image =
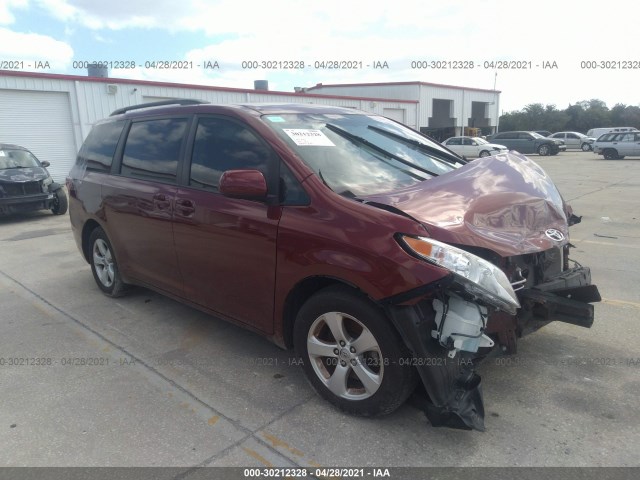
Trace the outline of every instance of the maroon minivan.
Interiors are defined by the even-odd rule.
[[[593,321],[593,303],[601,300],[597,287],[591,284],[590,269],[569,260],[569,225],[579,222],[543,169],[515,151],[467,162],[440,145],[395,121],[351,109],[314,105],[215,105],[192,101],[173,101],[122,108],[93,127],[66,182],[70,196],[70,217],[75,239],[102,292],[118,297],[131,284],[144,286],[265,335],[282,347],[294,348],[310,381],[319,394],[343,410],[360,415],[387,414],[401,405],[421,381],[427,394],[423,407],[432,425],[484,430],[484,406],[476,364],[491,352],[515,353],[518,338],[554,320],[590,327]]]

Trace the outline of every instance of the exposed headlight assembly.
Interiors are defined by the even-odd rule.
[[[42,181],[42,190],[44,193],[48,193],[49,189],[49,184],[50,186],[53,182],[53,181],[52,177],[48,177]]]
[[[447,244],[425,237],[415,237],[400,235],[400,240],[409,252],[422,259],[451,271],[455,276],[457,282],[463,286],[468,293],[499,309],[514,315],[520,306],[517,296],[503,271],[491,263],[473,254]]]

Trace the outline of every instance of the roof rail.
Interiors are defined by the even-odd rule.
[[[199,104],[210,103],[204,101],[192,99],[172,99],[168,100],[147,103],[134,105],[117,109],[113,111],[110,115],[111,116],[122,114],[134,110],[155,107],[173,105],[194,105]]]

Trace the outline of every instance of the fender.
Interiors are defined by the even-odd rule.
[[[62,188],[62,185],[55,182],[53,182],[48,186],[49,192],[49,193],[53,193],[58,190]]]

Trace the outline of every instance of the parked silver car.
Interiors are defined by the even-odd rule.
[[[460,136],[456,137],[451,137],[445,140],[442,144],[455,153],[466,158],[474,158],[495,155],[499,153],[506,153],[508,150],[506,146],[497,144],[490,143],[483,139],[478,137]]]
[[[640,156],[640,132],[635,132],[612,133],[607,133],[599,137],[593,145],[594,154],[603,155],[605,159],[622,159],[626,156]]]
[[[568,150],[571,148],[580,149],[583,151],[587,151],[592,150],[592,145],[596,138],[590,137],[579,132],[567,131],[557,132],[548,137],[551,138],[562,140],[565,144]]]

